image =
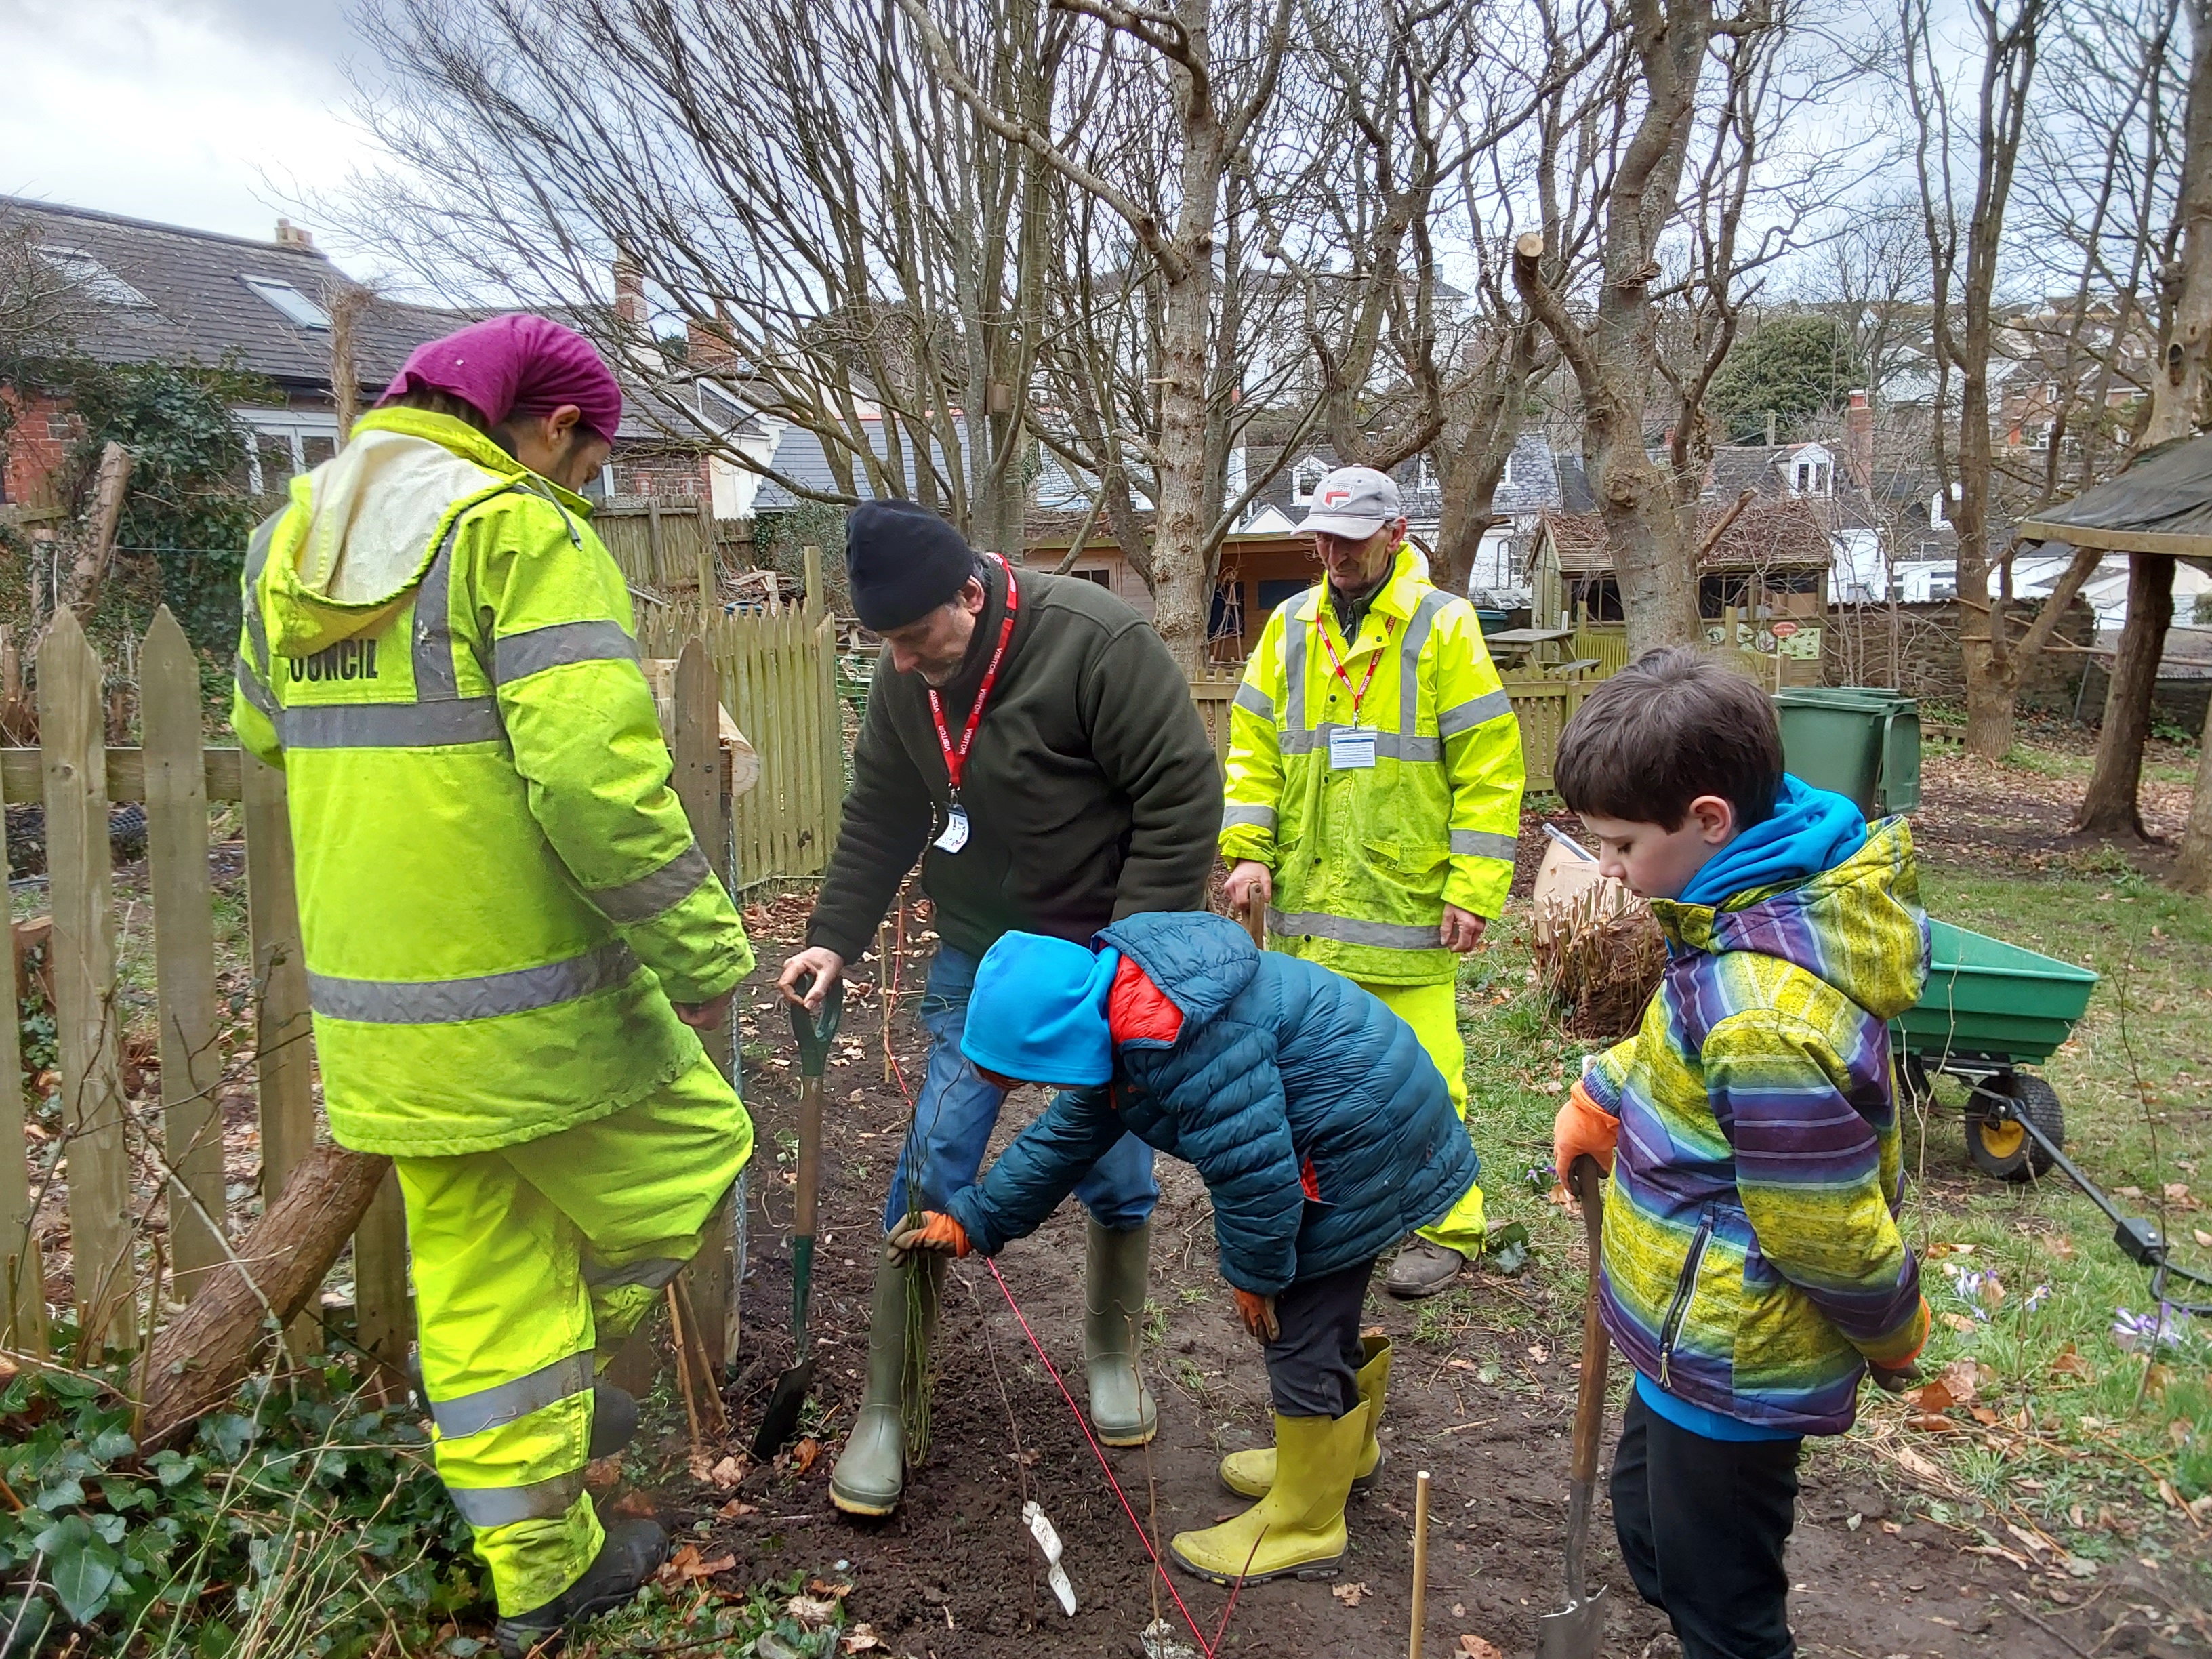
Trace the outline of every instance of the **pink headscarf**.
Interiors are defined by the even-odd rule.
[[[613,439],[621,418],[623,399],[615,379],[593,346],[580,334],[546,317],[511,313],[487,319],[417,347],[381,396],[380,404],[418,390],[436,390],[465,399],[495,425],[514,413],[545,413],[567,404],[579,407],[581,423],[605,439]]]

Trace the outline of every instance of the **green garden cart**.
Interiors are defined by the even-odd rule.
[[[1976,1169],[1992,1177],[2021,1181],[2047,1173],[2064,1138],[2063,1109],[2057,1093],[2045,1079],[2021,1067],[2046,1060],[2067,1040],[2099,977],[2095,972],[1931,918],[1930,966],[1921,1000],[1893,1024],[1893,1036],[1905,1085],[1924,1100],[1935,1075],[1946,1073],[1968,1085],[1965,1128],[1968,1153]]]

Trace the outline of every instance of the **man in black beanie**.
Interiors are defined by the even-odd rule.
[[[857,616],[884,639],[854,757],[854,781],[803,950],[786,962],[781,983],[787,996],[811,974],[810,1006],[865,948],[918,855],[939,939],[921,1009],[933,1042],[911,1134],[891,1180],[885,1229],[975,1180],[1005,1097],[962,1058],[960,1042],[977,960],[1006,931],[1047,933],[1085,943],[1109,922],[1140,911],[1203,909],[1224,799],[1216,757],[1179,666],[1146,622],[1099,586],[980,557],[937,514],[908,501],[866,502],[848,520],[847,565]],[[1142,1445],[1155,1432],[1156,1408],[1134,1366],[1144,1306],[1154,1186],[1150,1148],[1127,1134],[1075,1191],[1088,1210],[1084,1338],[1092,1426],[1107,1444]],[[831,1476],[832,1499],[848,1513],[889,1514],[902,1493],[908,1322],[932,1322],[942,1257],[932,1267],[878,1266],[866,1399]]]

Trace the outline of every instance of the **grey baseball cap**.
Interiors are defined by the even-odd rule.
[[[1385,474],[1372,468],[1354,465],[1338,468],[1326,474],[1316,489],[1307,519],[1300,531],[1359,539],[1372,536],[1386,524],[1401,518],[1402,511],[1397,485]]]

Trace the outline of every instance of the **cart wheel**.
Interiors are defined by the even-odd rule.
[[[1966,1131],[1969,1156],[1978,1170],[1997,1179],[2022,1181],[2045,1174],[2051,1166],[2051,1160],[2016,1121],[1997,1120],[1984,1110],[1976,1111],[1970,1101]],[[2002,1096],[2056,1145],[2063,1146],[2063,1109],[2056,1091],[2039,1076],[2009,1071],[1991,1079],[1977,1091]]]

